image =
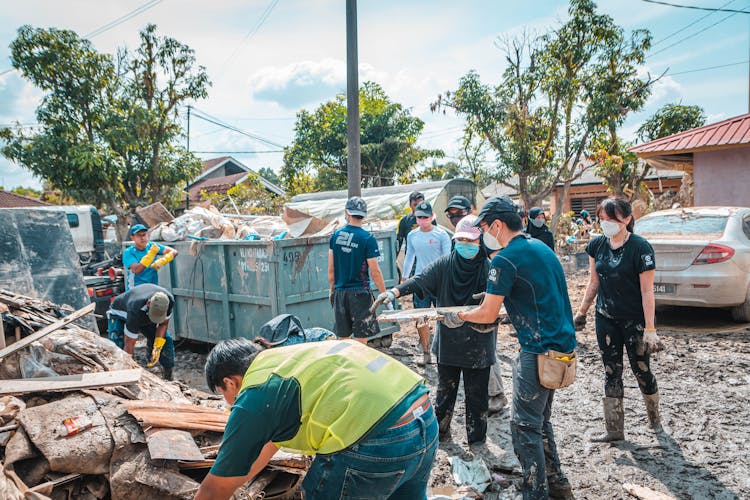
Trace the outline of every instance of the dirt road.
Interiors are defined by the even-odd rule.
[[[659,384],[665,433],[657,435],[648,429],[643,403],[634,378],[627,368],[625,375],[626,441],[615,445],[590,443],[588,437],[604,428],[601,400],[603,393],[603,374],[591,318],[587,329],[578,334],[580,364],[577,382],[570,388],[557,392],[553,409],[553,423],[563,467],[571,481],[577,499],[631,498],[623,491],[622,483],[629,482],[680,498],[713,499],[750,498],[750,380],[750,325],[733,324],[727,311],[674,308],[658,313],[657,326],[667,348],[653,357],[652,366]],[[488,447],[484,457],[492,470],[509,480],[519,477],[512,472],[517,466],[509,436],[509,412],[490,419]],[[452,426],[453,442],[442,444],[433,469],[431,485],[435,487],[454,486],[448,456],[455,455],[470,458],[464,427],[463,389],[461,388]],[[419,372],[425,371],[415,365],[419,351],[415,329],[408,327],[394,336],[394,343],[387,352]],[[205,389],[201,371],[204,355],[179,348],[176,376],[199,388]],[[510,327],[502,326],[498,338],[498,349],[506,394],[511,397],[511,364],[518,351],[517,340],[509,336]],[[512,484],[492,484],[484,498],[515,498],[518,494]],[[569,279],[571,302],[576,309],[583,291],[584,275]],[[426,370],[426,378],[434,389],[437,371],[433,364]]]

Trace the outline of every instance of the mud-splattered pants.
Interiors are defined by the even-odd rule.
[[[537,354],[522,351],[513,367],[513,403],[511,423],[511,434],[515,453],[521,464],[523,472],[522,494],[524,500],[549,498],[548,481],[561,481],[565,478],[561,469],[552,427],[550,420],[554,391],[541,386],[539,382],[537,363]]]
[[[488,406],[489,402],[488,387],[490,372],[490,367],[475,369],[445,365],[438,362],[438,384],[435,410],[441,436],[449,432],[460,380],[463,372],[465,397],[467,438],[469,444],[484,442],[486,438]]]
[[[650,370],[649,355],[646,351],[643,341],[643,334],[644,324],[637,320],[621,320],[609,318],[597,313],[596,318],[596,331],[598,344],[602,354],[602,359],[605,370],[605,397],[623,398],[624,394],[623,381],[623,346],[627,352],[630,365],[642,393],[648,395],[655,394],[658,390],[656,378]]]
[[[333,303],[335,323],[334,331],[338,337],[366,338],[376,335],[381,331],[375,315],[368,311],[373,302],[372,291],[368,290],[334,290]]]

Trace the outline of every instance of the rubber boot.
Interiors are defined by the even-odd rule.
[[[650,426],[653,430],[658,431],[662,430],[659,407],[659,392],[650,395],[642,394],[646,405],[647,414]]]
[[[610,442],[624,440],[624,410],[622,398],[618,398],[604,397],[603,401],[606,431],[605,433],[591,438],[592,442]]]

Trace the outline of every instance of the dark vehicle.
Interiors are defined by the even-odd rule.
[[[125,291],[124,278],[122,267],[121,256],[116,258],[104,261],[99,263],[82,266],[84,273],[84,283],[91,301],[96,304],[94,312],[97,325],[100,335],[107,335],[107,319],[106,314],[110,304],[114,298]]]

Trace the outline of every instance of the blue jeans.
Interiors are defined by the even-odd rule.
[[[431,297],[426,297],[421,299],[415,295],[413,295],[413,304],[415,309],[422,308],[429,308],[436,304],[435,298]]]
[[[124,347],[124,334],[125,320],[111,315],[108,320],[108,338],[122,350]],[[174,367],[175,352],[174,349],[174,342],[171,334],[167,332],[165,336],[165,344],[160,354],[159,363],[165,368],[170,368]],[[147,347],[149,358],[153,347],[155,336],[155,327],[153,328],[148,328],[141,332],[147,339]]]
[[[523,480],[522,489],[523,499],[548,499],[548,480],[557,482],[566,479],[561,469],[552,427],[550,420],[554,390],[540,386],[538,374],[537,354],[521,351],[513,369],[513,401],[511,425],[511,435],[515,453],[523,469]]]
[[[422,415],[399,427],[392,427],[341,452],[332,455],[316,456],[302,483],[306,499],[394,499],[415,500],[426,499],[426,489],[438,444],[438,427],[434,412],[431,405]]]

